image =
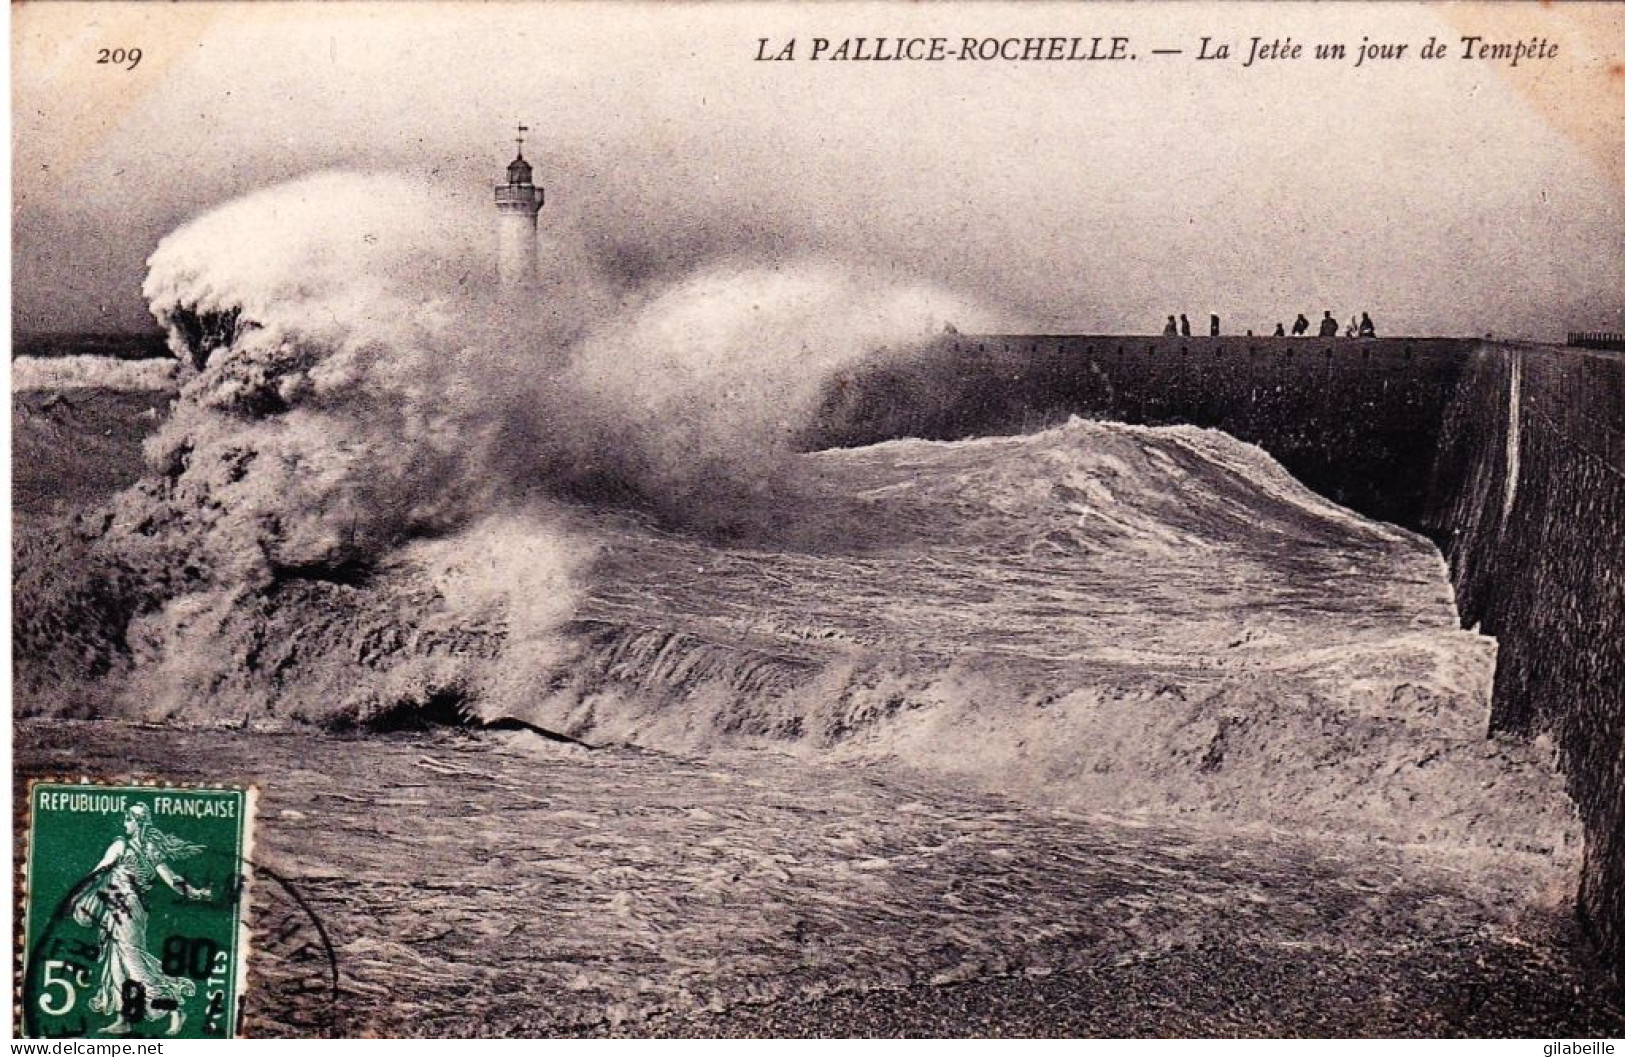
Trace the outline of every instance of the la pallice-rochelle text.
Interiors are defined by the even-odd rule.
[[[1058,62],[1121,61],[1135,57],[1130,53],[1128,36],[961,37],[878,37],[759,39],[755,61],[902,61],[931,62],[949,61]]]

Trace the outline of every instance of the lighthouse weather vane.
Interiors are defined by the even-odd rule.
[[[518,147],[519,156],[522,157],[522,148],[524,140],[524,133],[530,130],[529,127],[519,123],[516,127],[518,134],[516,137],[516,143]]]

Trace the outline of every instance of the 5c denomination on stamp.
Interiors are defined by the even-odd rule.
[[[29,786],[22,964],[19,971],[18,1032],[25,1037],[144,1037],[227,1038],[235,1036],[247,956],[246,910],[254,799],[253,788],[121,784],[36,780]]]

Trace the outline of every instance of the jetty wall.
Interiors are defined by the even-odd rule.
[[[1464,339],[1177,338],[1070,335],[951,335],[923,353],[842,374],[829,385],[817,422],[802,440],[806,447],[849,446],[902,437],[949,439],[1037,430],[1073,415],[1139,424],[1189,424],[1220,429],[1263,448],[1314,490],[1367,516],[1399,524],[1432,537],[1448,560],[1463,625],[1497,637],[1499,650],[1490,728],[1514,736],[1552,738],[1586,828],[1587,844],[1579,901],[1579,916],[1612,964],[1625,967],[1625,355],[1614,352]]]

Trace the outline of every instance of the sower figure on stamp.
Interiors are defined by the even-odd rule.
[[[185,899],[208,899],[211,890],[192,886],[172,870],[169,864],[197,855],[204,847],[159,831],[151,822],[146,805],[135,804],[124,813],[125,837],[114,840],[74,898],[71,911],[77,924],[95,929],[101,937],[101,951],[90,1009],[97,1013],[116,1016],[104,1033],[127,1034],[137,1021],[170,1018],[167,1034],[177,1034],[185,1018],[181,1003],[196,992],[196,984],[188,978],[164,974],[160,961],[147,948],[148,896],[158,878]]]

